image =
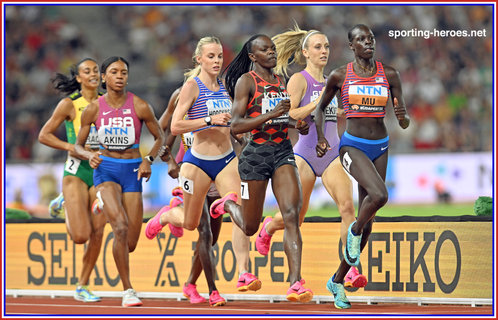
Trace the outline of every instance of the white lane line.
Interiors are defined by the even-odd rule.
[[[203,314],[199,312],[212,313],[218,311],[233,311],[234,313],[247,312],[247,314],[253,314],[257,312],[275,314],[284,314],[288,313],[297,314],[321,314],[325,315],[332,314],[344,314],[344,310],[336,309],[331,305],[329,309],[319,311],[294,309],[293,309],[290,304],[288,309],[257,309],[253,308],[247,309],[242,308],[210,307],[196,307],[191,309],[193,315],[198,314]],[[39,304],[17,303],[6,303],[4,307],[24,306],[33,308],[34,307],[42,307],[77,308],[91,308],[122,309],[126,307],[114,306],[91,304],[87,304],[83,305],[79,304],[75,305],[67,304]],[[185,311],[185,307],[155,307],[139,306],[141,307],[126,308],[129,310],[163,310],[167,315],[167,310],[180,310]],[[381,312],[372,309],[370,312],[360,312],[351,310],[351,315],[370,315],[374,314],[385,315],[399,315],[401,312]],[[453,310],[445,310],[444,314],[461,314],[458,309],[459,306]],[[428,314],[427,312],[412,312],[409,314],[420,315]],[[45,313],[25,313],[28,314],[47,314]],[[23,313],[5,313],[8,314],[25,314]],[[470,313],[467,315],[471,315],[475,313]],[[425,311],[422,308],[421,311]]]
[[[215,310],[226,311],[231,311],[239,313],[244,312],[252,313],[259,312],[282,313],[314,313],[318,314],[339,313],[344,312],[342,311],[333,309],[320,311],[308,310],[284,309],[259,309],[249,308],[251,309],[233,308],[219,307]],[[119,309],[123,309],[125,307],[117,306],[101,306],[93,304],[91,305],[50,304],[38,304],[16,303],[7,303],[5,307],[14,306],[44,307],[76,308],[83,308],[88,309],[88,307],[93,308]],[[148,310],[185,310],[185,307],[151,307],[141,306],[132,309]],[[200,307],[196,307],[191,310],[196,312],[200,311],[212,312],[216,309],[212,307],[206,308]],[[358,312],[354,314],[372,314],[365,312]],[[385,314],[391,314],[389,313],[382,313]]]

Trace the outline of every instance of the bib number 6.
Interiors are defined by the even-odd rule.
[[[184,177],[180,177],[180,182],[184,192],[191,194],[193,194],[194,190],[194,181],[190,179]]]

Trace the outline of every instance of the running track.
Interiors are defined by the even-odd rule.
[[[211,307],[207,304],[191,304],[185,300],[179,301],[172,299],[141,299],[144,303],[142,307],[126,308],[121,307],[121,298],[104,298],[100,303],[83,303],[67,297],[54,298],[46,297],[5,297],[4,316],[12,316],[17,317],[23,315],[27,316],[44,315],[61,316],[90,315],[158,315],[162,316],[173,315],[206,315],[210,316],[223,315],[276,315],[293,317],[301,315],[314,316],[323,316],[354,315],[358,316],[367,315],[391,316],[396,315],[408,316],[413,315],[446,315],[451,317],[460,315],[468,317],[493,315],[493,306],[489,305],[473,307],[469,305],[438,305],[434,304],[426,305],[389,303],[369,304],[363,303],[353,303],[352,309],[342,310],[336,309],[332,303],[311,303],[303,304],[284,301],[271,303],[267,302],[237,301],[228,301],[226,305],[221,307]]]

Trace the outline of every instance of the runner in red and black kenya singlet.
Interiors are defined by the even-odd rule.
[[[255,117],[273,110],[278,103],[284,99],[290,99],[284,85],[278,76],[275,77],[279,80],[276,84],[272,84],[264,80],[253,71],[249,73],[253,77],[256,87],[254,96],[247,106],[247,115],[250,117]],[[289,117],[287,113],[277,118],[271,119],[261,126],[251,131],[254,142],[258,144],[279,144],[284,140],[288,140],[288,129]]]

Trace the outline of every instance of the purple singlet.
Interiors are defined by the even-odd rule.
[[[321,177],[324,171],[329,165],[339,154],[339,144],[340,140],[337,133],[337,118],[336,114],[337,108],[337,100],[335,96],[325,111],[325,116],[324,135],[328,142],[331,148],[322,158],[318,157],[315,149],[317,142],[316,126],[314,120],[314,115],[316,111],[314,111],[304,119],[310,126],[308,135],[299,135],[299,139],[294,148],[294,153],[305,160],[317,176]],[[298,107],[304,106],[317,99],[326,82],[317,82],[306,70],[299,72],[305,77],[307,84],[307,89]]]

